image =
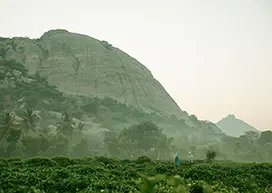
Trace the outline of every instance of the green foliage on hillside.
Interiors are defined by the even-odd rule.
[[[24,66],[14,61],[0,60],[0,84],[1,82],[0,91],[0,108],[8,111],[16,111],[19,109],[18,105],[22,105],[26,108],[34,108],[32,109],[38,108],[42,109],[45,105],[44,105],[47,99],[51,105],[44,108],[54,108],[54,104],[64,100],[63,95],[54,87],[48,84],[46,80],[42,78],[38,75],[34,76],[30,76]]]
[[[196,116],[187,116],[199,127],[189,126],[186,121],[173,116],[167,117],[154,113],[147,113],[116,101],[110,98],[94,98],[78,96],[66,96],[55,87],[48,84],[47,80],[38,74],[30,75],[24,66],[14,61],[0,59],[0,157],[7,157],[20,156],[24,157],[37,156],[54,156],[58,155],[79,157],[93,155],[109,155],[124,158],[147,155],[154,159],[168,159],[176,152],[180,152],[185,160],[189,150],[192,152],[196,159],[205,159],[207,150],[211,149],[217,152],[217,159],[226,159],[240,161],[272,161],[271,132],[264,132],[260,134],[248,133],[238,138],[227,137],[217,132],[214,124],[198,120]]]
[[[96,147],[92,147],[92,142],[83,137],[91,128],[86,128],[83,122],[80,121],[81,116],[87,115],[90,118],[92,118],[103,127],[114,129],[119,123],[126,123],[123,125],[130,125],[145,120],[145,114],[133,108],[108,98],[103,99],[65,96],[54,87],[50,86],[46,80],[37,74],[34,76],[29,75],[24,66],[14,61],[1,60],[0,65],[1,69],[0,73],[1,77],[0,108],[1,106],[0,117],[2,122],[0,126],[0,135],[1,151],[0,156],[10,157],[11,156],[29,156],[48,155],[46,156],[59,155],[82,156],[92,154],[90,150]],[[125,127],[121,125],[116,132],[118,133]],[[61,117],[56,117],[50,118],[50,114]],[[150,125],[155,128],[159,131],[156,125]],[[55,124],[50,129],[49,124]],[[103,144],[103,138],[98,143]]]
[[[134,158],[134,157],[147,155],[155,159],[168,159],[173,151],[171,144],[172,142],[172,138],[169,138],[165,135],[162,132],[154,123],[150,122],[144,122],[139,124],[131,126],[131,127],[123,129],[118,135],[111,131],[107,132],[105,136],[104,141],[111,156],[116,157],[114,156],[125,158]]]

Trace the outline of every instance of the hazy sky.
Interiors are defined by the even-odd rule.
[[[0,36],[8,37],[17,36],[27,36],[33,38],[37,38],[50,29],[62,28],[72,32],[82,33],[101,40],[105,40],[118,47],[137,59],[151,70],[156,79],[160,81],[182,109],[196,115],[201,119],[206,119],[215,122],[228,114],[234,114],[238,117],[261,129],[272,129],[272,0],[125,0],[0,0]]]

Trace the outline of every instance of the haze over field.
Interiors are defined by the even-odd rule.
[[[55,1],[27,0],[23,1],[7,0],[0,0],[0,36],[4,37],[21,36],[28,36],[32,38],[37,38],[50,29],[62,28],[70,31],[89,35],[102,40],[106,40],[115,46],[120,48],[136,58],[150,69],[154,75],[164,86],[181,108],[202,118],[216,122],[230,113],[235,115],[256,127],[263,130],[272,128],[271,115],[272,99],[272,59],[271,55],[272,47],[272,2],[268,0],[221,0],[211,0],[203,1],[199,0],[187,1],[174,0],[166,1],[145,0],[131,1],[124,0],[110,1],[81,0],[70,2],[61,0]]]

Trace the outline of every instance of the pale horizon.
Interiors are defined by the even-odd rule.
[[[92,0],[79,0],[73,3],[61,0],[53,1],[27,0],[23,1],[7,0],[0,0],[0,37],[26,36],[32,38],[38,38],[45,32],[52,29],[64,29],[73,32],[87,35],[101,40],[105,40],[137,59],[149,69],[157,80],[161,82],[164,87],[178,104],[182,110],[186,110],[190,114],[194,114],[200,119],[216,122],[229,114],[233,114],[238,118],[261,130],[272,129],[272,76],[272,2],[268,0],[221,0],[211,0],[203,1],[199,0],[185,1],[172,0],[166,1],[151,0],[147,2],[143,0],[135,1],[118,0],[114,2],[103,0],[98,1]]]

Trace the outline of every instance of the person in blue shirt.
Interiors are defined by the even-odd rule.
[[[175,164],[178,168],[179,165],[180,167],[181,161],[179,157],[179,155],[180,154],[176,153],[175,160]]]

